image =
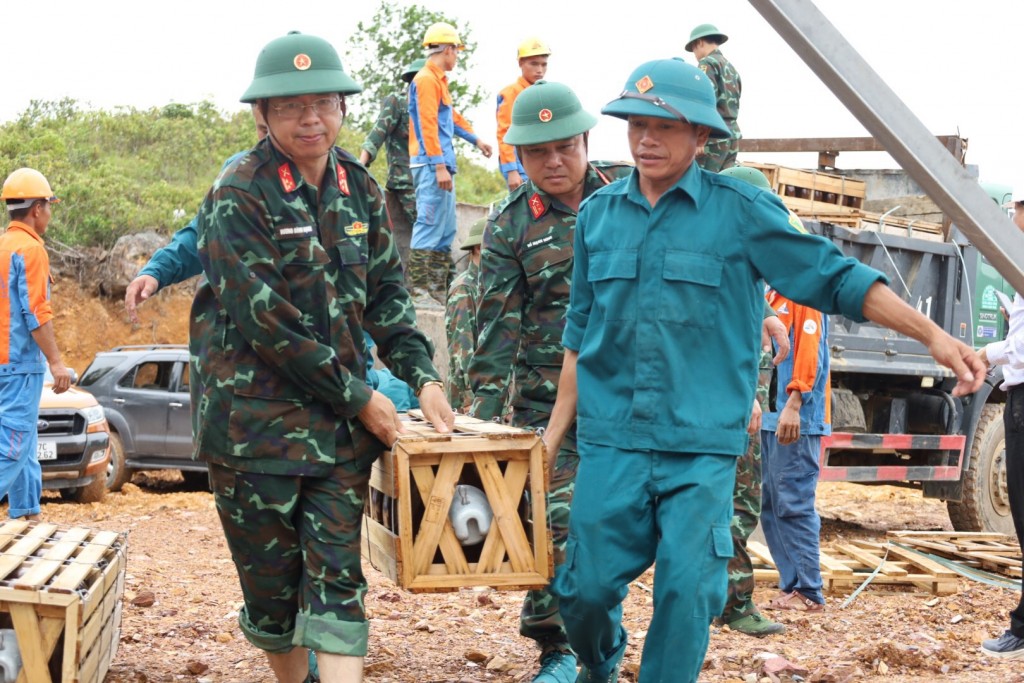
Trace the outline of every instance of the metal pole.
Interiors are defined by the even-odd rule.
[[[752,5],[862,124],[1012,285],[1019,292],[1024,292],[1024,236],[950,153],[927,129],[810,0],[749,0]]]

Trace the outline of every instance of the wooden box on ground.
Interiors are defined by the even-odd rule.
[[[362,556],[401,587],[414,592],[444,592],[472,586],[490,586],[498,589],[517,590],[544,587],[554,572],[551,542],[546,520],[544,444],[536,433],[458,415],[453,434],[439,434],[414,411],[406,425],[410,433],[401,437],[392,450],[386,453],[374,464],[363,522]],[[448,515],[458,484],[470,484],[484,491],[494,516],[487,534],[481,544],[463,547],[456,536]]]
[[[13,624],[22,660],[18,683],[97,683],[103,680],[115,655],[120,631],[121,608],[126,562],[126,538],[123,534],[79,528],[59,528],[53,524],[12,520],[0,525],[0,612],[8,614]],[[63,644],[51,663],[51,658],[63,634]]]

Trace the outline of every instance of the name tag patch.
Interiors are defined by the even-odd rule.
[[[302,225],[300,226],[288,225],[282,226],[275,226],[275,237],[278,239],[296,239],[311,236],[314,232],[314,227],[311,225]]]
[[[550,235],[531,241],[526,244],[526,249],[532,249],[537,247],[542,246],[551,242],[555,239],[555,235]]]

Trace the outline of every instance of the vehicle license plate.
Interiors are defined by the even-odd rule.
[[[56,443],[51,441],[44,441],[40,440],[38,443],[37,452],[37,457],[39,461],[52,460],[57,460],[57,454]]]

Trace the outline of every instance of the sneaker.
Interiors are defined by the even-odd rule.
[[[576,679],[576,683],[617,683],[618,679],[619,664],[617,662],[615,667],[607,677],[601,678],[592,674],[586,666],[582,666],[578,676]]]
[[[577,674],[576,665],[576,659],[573,654],[559,651],[550,651],[541,658],[541,667],[537,675],[532,679],[533,683],[573,683],[576,679]]]
[[[982,651],[995,657],[1007,659],[1017,659],[1024,658],[1024,639],[1017,636],[1007,630],[998,638],[984,640],[981,647]]]
[[[793,591],[789,593],[784,592],[772,599],[767,603],[761,605],[761,609],[782,610],[788,610],[812,613],[818,613],[824,611],[824,604],[818,603],[806,597],[797,591]]]
[[[730,630],[739,632],[746,635],[756,637],[764,637],[769,635],[785,633],[786,629],[784,625],[766,618],[759,614],[754,613],[733,621],[726,624]]]

